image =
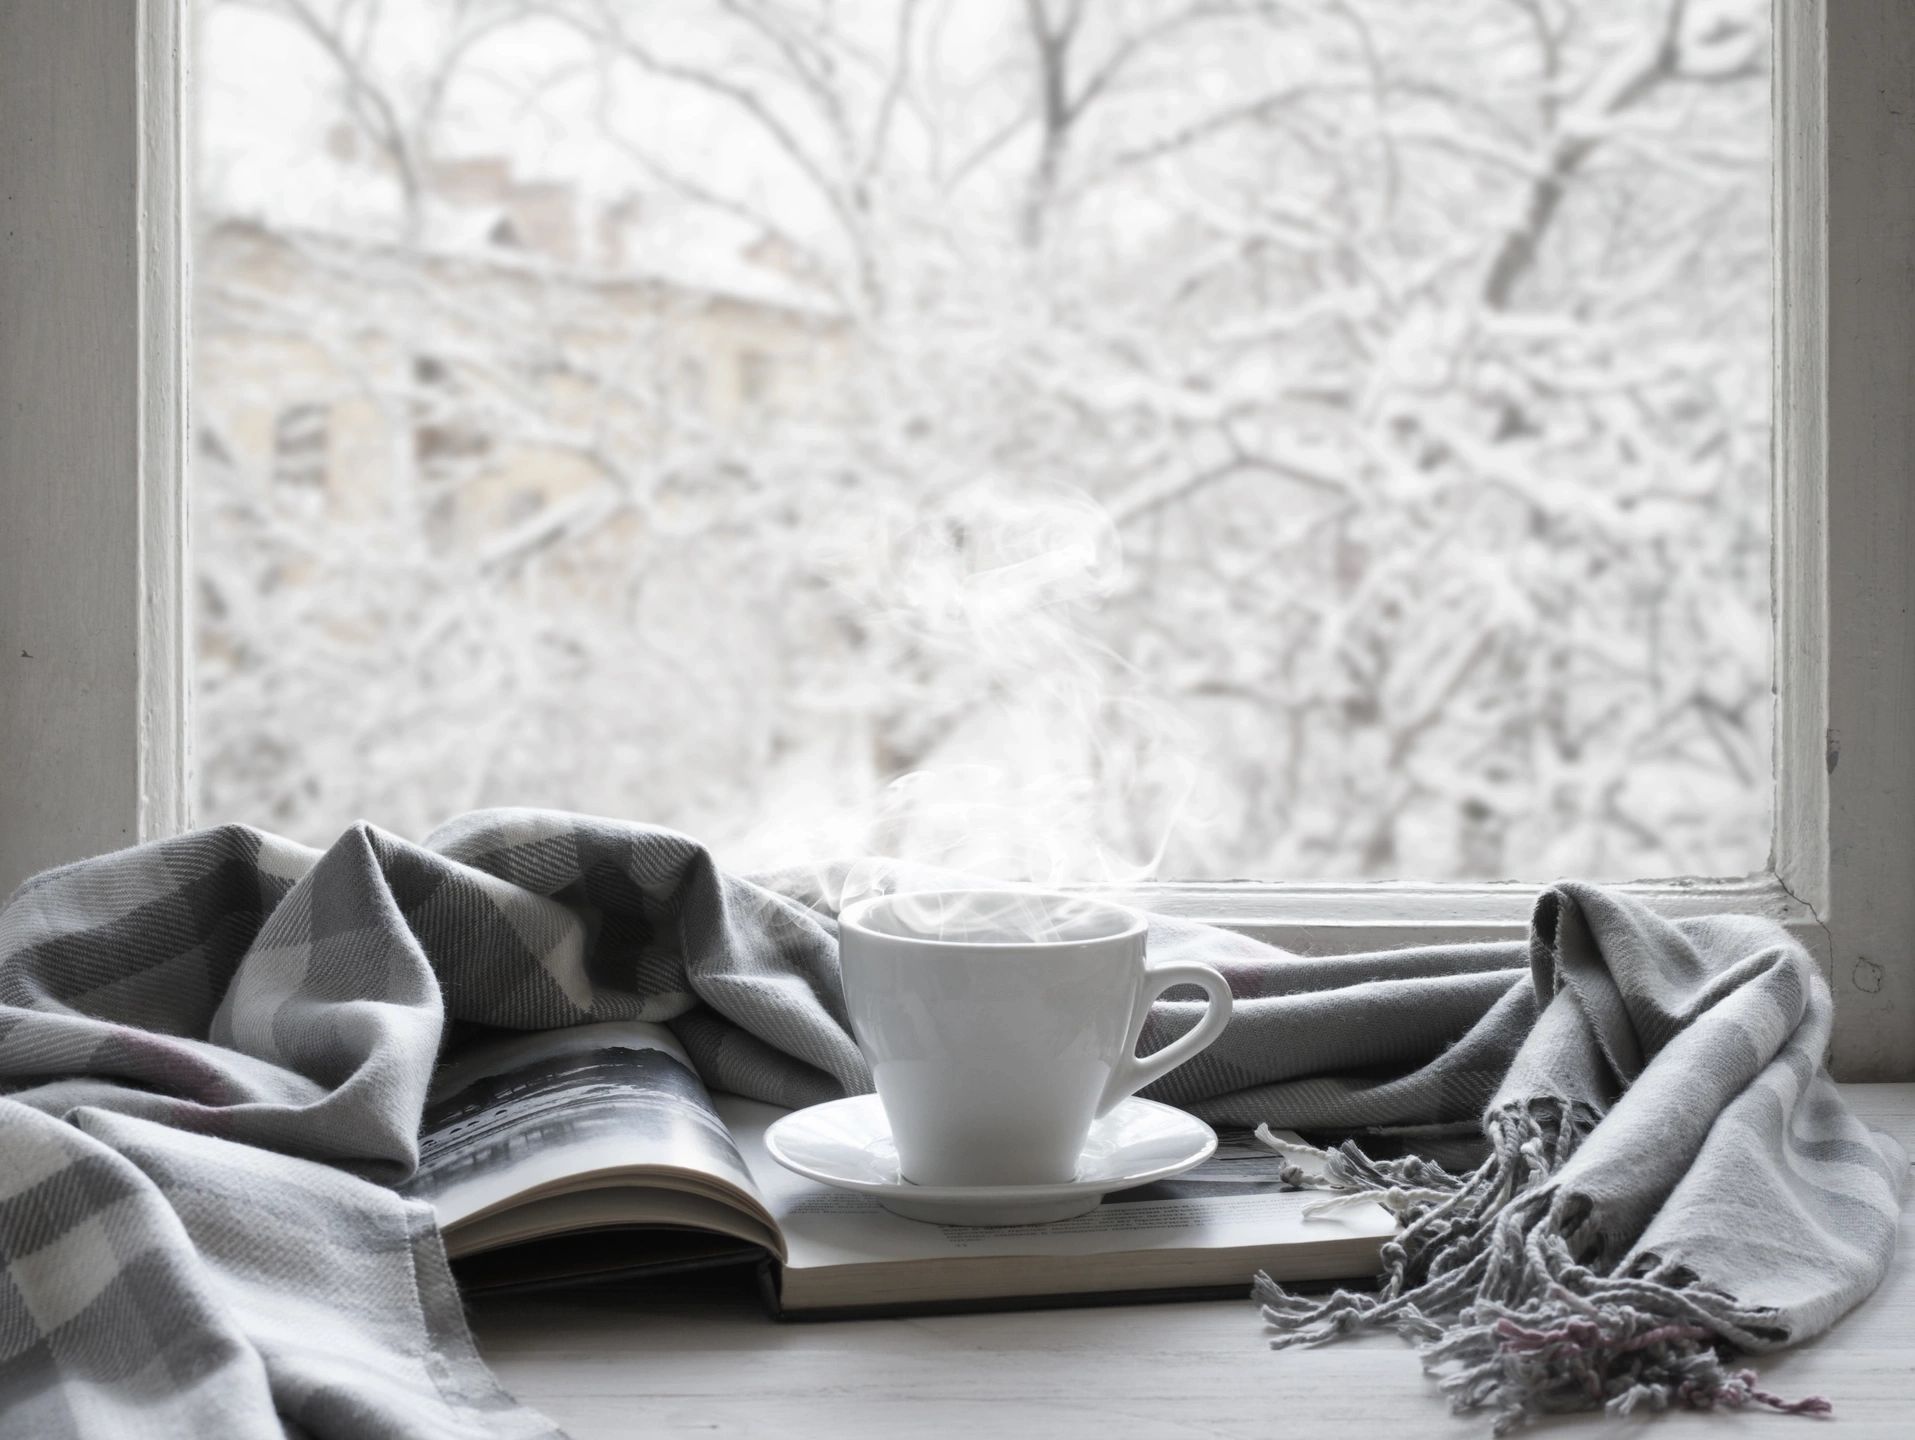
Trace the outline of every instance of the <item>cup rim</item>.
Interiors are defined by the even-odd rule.
[[[1143,911],[1093,894],[1011,885],[963,887],[949,886],[889,892],[866,896],[843,909],[836,918],[841,932],[849,930],[875,940],[897,942],[924,949],[1010,951],[1056,951],[1108,945],[1147,934],[1148,921]],[[903,900],[979,894],[1011,894],[1034,900],[1097,907],[1121,923],[1110,930],[1093,936],[1050,939],[944,939],[931,936],[901,935],[870,926],[865,917],[880,907]]]

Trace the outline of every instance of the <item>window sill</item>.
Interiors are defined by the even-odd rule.
[[[1343,953],[1415,945],[1520,939],[1526,937],[1536,895],[1548,882],[1463,883],[1375,882],[1342,885],[1239,882],[1161,883],[1131,887],[1118,898],[1153,912],[1224,926],[1290,950],[1308,953]],[[1777,921],[1816,956],[1827,976],[1831,956],[1826,929],[1810,907],[1794,897],[1774,874],[1731,879],[1687,879],[1631,882],[1615,887],[1671,918],[1723,913],[1758,915]]]

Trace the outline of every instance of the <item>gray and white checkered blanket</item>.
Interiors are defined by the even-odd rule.
[[[420,845],[357,826],[322,853],[241,826],[206,830],[49,871],[18,890],[0,921],[0,1435],[425,1437],[548,1435],[550,1424],[503,1393],[474,1351],[428,1208],[393,1189],[415,1165],[420,1108],[441,1049],[477,1027],[537,1028],[635,1017],[669,1023],[712,1085],[793,1106],[869,1088],[839,994],[834,925],[811,881],[727,877],[695,842],[650,827],[543,812],[494,810],[462,818]],[[1821,1332],[1879,1282],[1892,1249],[1906,1158],[1855,1120],[1820,1069],[1830,1001],[1807,956],[1775,927],[1740,918],[1668,923],[1605,891],[1566,884],[1542,896],[1533,944],[1450,947],[1341,958],[1294,957],[1221,932],[1165,922],[1152,928],[1156,953],[1198,955],[1227,972],[1239,1002],[1224,1038],[1153,1091],[1221,1123],[1275,1125],[1364,1143],[1334,1152],[1323,1185],[1381,1196],[1406,1218],[1380,1292],[1305,1299],[1261,1287],[1281,1340],[1318,1340],[1360,1323],[1392,1323],[1435,1350],[1460,1400],[1503,1416],[1588,1404],[1769,1402],[1732,1357]],[[1195,1021],[1195,1005],[1162,1003],[1145,1032],[1148,1049]]]

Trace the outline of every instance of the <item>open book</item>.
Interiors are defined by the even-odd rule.
[[[460,1283],[472,1291],[579,1283],[724,1264],[758,1263],[775,1313],[803,1316],[1243,1294],[1259,1268],[1290,1282],[1372,1275],[1394,1221],[1377,1205],[1359,1205],[1312,1218],[1303,1213],[1314,1196],[1281,1188],[1277,1157],[1245,1140],[1226,1140],[1212,1160],[1175,1179],[1115,1194],[1089,1215],[1048,1225],[1001,1227],[933,1225],[892,1216],[867,1196],[829,1189],[783,1170],[764,1150],[764,1132],[783,1110],[737,1097],[709,1095],[674,1038],[660,1026],[630,1021],[486,1041],[442,1068],[426,1111],[420,1168],[412,1191],[434,1204]]]

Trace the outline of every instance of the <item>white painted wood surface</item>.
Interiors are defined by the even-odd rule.
[[[1827,6],[1826,171],[1827,234],[1826,473],[1828,904],[1816,906],[1830,930],[1836,1019],[1832,1069],[1845,1080],[1915,1077],[1915,321],[1915,7],[1906,0],[1843,0]]]
[[[8,0],[0,6],[0,894],[40,867],[130,843],[141,835],[142,791],[151,792],[148,834],[179,825],[184,769],[181,525],[182,369],[178,27],[177,0]]]
[[[1153,911],[1232,928],[1299,953],[1343,953],[1408,945],[1519,939],[1527,935],[1540,886],[1535,882],[1466,883],[1372,882],[1350,885],[1237,882],[1163,882],[1117,892],[1118,898]],[[1826,964],[1826,931],[1810,910],[1771,874],[1742,879],[1643,881],[1616,886],[1662,914],[1677,918],[1720,913],[1757,914],[1782,924]]]
[[[706,1294],[680,1289],[669,1307],[652,1309],[630,1294],[487,1302],[475,1311],[481,1348],[506,1384],[582,1440],[684,1436],[970,1439],[981,1437],[1243,1437],[1486,1436],[1484,1418],[1454,1418],[1405,1345],[1382,1335],[1309,1351],[1270,1353],[1264,1348],[1260,1318],[1247,1301],[814,1324],[772,1323],[748,1293]],[[1767,1388],[1790,1397],[1818,1392],[1834,1400],[1840,1440],[1904,1440],[1915,1431],[1915,1221],[1904,1215],[1901,1250],[1886,1284],[1829,1335],[1762,1363]],[[1752,1413],[1665,1416],[1648,1429],[1588,1415],[1538,1427],[1592,1435],[1809,1437],[1821,1421]],[[1846,1087],[1856,1109],[1915,1151],[1915,1084]]]
[[[140,542],[140,588],[136,832],[140,840],[177,833],[189,825],[191,800],[189,703],[192,644],[188,618],[189,590],[187,501],[189,441],[190,309],[187,137],[191,135],[188,24],[184,0],[138,0],[137,142],[139,155],[137,313]]]
[[[45,863],[129,843],[135,834],[138,579],[137,437],[135,219],[133,131],[135,38],[118,0],[11,0],[0,8],[0,329],[0,672],[0,736],[8,742],[0,772],[0,891]]]
[[[1806,908],[1827,911],[1829,880],[1827,594],[1826,420],[1827,227],[1826,24],[1823,0],[1786,0],[1775,7],[1774,68],[1773,228],[1775,281],[1772,482],[1772,550],[1775,805],[1771,859],[1774,874]]]

